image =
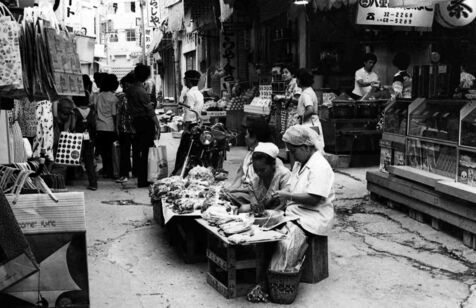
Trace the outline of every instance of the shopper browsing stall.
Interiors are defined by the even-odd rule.
[[[74,101],[77,107],[74,109],[75,119],[75,125],[74,132],[83,134],[83,139],[81,151],[81,155],[87,174],[89,184],[87,188],[90,190],[97,190],[97,176],[95,168],[96,168],[94,158],[94,151],[96,135],[96,114],[93,108],[88,106],[89,102],[87,97],[74,97]]]
[[[197,118],[197,114],[200,115],[203,107],[204,101],[203,94],[199,91],[197,86],[200,79],[200,73],[195,70],[190,70],[185,72],[184,81],[186,86],[189,90],[185,93],[184,104],[190,108],[184,108],[184,116],[183,114],[184,128],[179,147],[177,151],[175,166],[172,175],[180,174],[182,169],[187,167],[183,166],[187,155],[191,140],[191,129],[198,124],[199,119]]]
[[[130,114],[132,118],[132,126],[135,131],[137,139],[134,142],[137,148],[137,154],[134,158],[133,165],[137,167],[137,183],[138,187],[146,187],[150,184],[147,181],[148,156],[149,149],[153,144],[154,138],[160,139],[160,125],[153,106],[150,101],[150,96],[144,88],[143,83],[150,77],[150,67],[139,63],[134,70],[135,81],[126,91],[126,96]]]
[[[284,96],[285,96],[287,111],[288,109],[288,116],[286,126],[281,129],[283,134],[287,128],[298,123],[294,120],[297,116],[297,106],[299,98],[303,90],[298,86],[296,75],[296,70],[293,65],[288,64],[282,65],[282,79],[287,83]]]
[[[116,130],[118,133],[120,152],[120,162],[119,179],[116,180],[117,183],[124,183],[128,181],[129,174],[131,170],[131,147],[134,136],[134,131],[132,125],[132,119],[130,114],[128,101],[125,93],[130,86],[134,84],[135,80],[133,72],[129,72],[126,76],[122,78],[120,82],[123,92],[117,93],[118,100],[118,104],[116,122]]]
[[[366,96],[372,89],[380,86],[379,79],[378,75],[372,71],[377,61],[377,57],[372,53],[367,53],[364,57],[364,66],[355,72],[355,79],[354,88],[352,92],[352,95],[355,100],[359,100]]]
[[[394,75],[393,80],[392,87],[395,93],[395,97],[400,98],[412,98],[412,78],[407,71],[408,67],[410,64],[410,55],[403,52],[398,52],[394,57],[392,63],[399,71]]]

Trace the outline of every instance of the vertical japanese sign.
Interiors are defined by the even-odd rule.
[[[409,8],[389,8],[388,5],[389,0],[359,0],[358,3],[357,24],[368,25],[398,26],[415,27],[432,27],[434,12],[434,5]]]
[[[146,0],[147,16],[147,26],[151,28],[158,28],[160,25],[160,15],[159,0]]]
[[[221,48],[220,50],[223,70],[225,71],[225,75],[223,78],[223,82],[232,82],[236,81],[236,77],[237,59],[236,55],[237,51],[236,45],[237,37],[236,32],[230,23],[224,23],[223,26],[224,31],[221,34]]]

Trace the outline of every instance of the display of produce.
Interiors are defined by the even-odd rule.
[[[234,209],[230,202],[219,199],[221,185],[216,183],[214,176],[211,170],[205,167],[197,166],[190,170],[188,176],[184,179],[179,176],[174,176],[156,181],[150,188],[149,195],[153,201],[161,200],[176,213],[181,214],[190,213],[197,210],[205,211],[208,208],[214,205],[218,205],[229,211]]]
[[[256,87],[252,87],[244,92],[243,94],[233,97],[230,99],[227,105],[226,110],[243,110],[243,108],[245,104],[249,104],[253,98],[257,95],[257,89]]]
[[[410,105],[409,124],[409,128],[408,135],[418,137],[422,137],[451,142],[458,142],[459,134],[459,126],[460,110],[469,102],[465,100],[436,100],[418,99]]]

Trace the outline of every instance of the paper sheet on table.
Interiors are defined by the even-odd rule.
[[[282,233],[275,231],[266,231],[262,230],[259,226],[253,225],[251,230],[246,232],[232,235],[228,237],[229,241],[234,244],[253,243],[264,242],[272,240],[283,239],[287,236]]]
[[[179,214],[173,211],[171,207],[168,206],[168,202],[167,204],[163,199],[162,203],[162,207],[164,219],[164,224],[166,224],[175,216],[179,216],[183,217],[184,216],[197,217],[201,217],[201,211],[199,210],[194,210],[193,212],[184,214]]]

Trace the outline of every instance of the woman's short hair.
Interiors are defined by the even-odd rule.
[[[259,152],[254,152],[252,155],[252,161],[264,160],[265,164],[272,166],[274,166],[276,163],[276,159],[265,153]]]
[[[296,66],[294,66],[294,65],[290,63],[287,63],[282,65],[282,72],[285,68],[286,69],[291,73],[291,76],[296,76],[297,70]]]
[[[249,125],[245,128],[247,129],[250,136],[251,137],[256,138],[258,142],[271,142],[271,132],[269,126],[264,122],[258,121],[254,121],[249,123]]]
[[[108,91],[115,92],[117,89],[119,85],[119,83],[117,79],[117,76],[113,74],[106,74],[102,80],[101,85],[101,90],[104,91]]]
[[[406,70],[410,64],[410,55],[404,52],[398,52],[394,57],[392,63],[392,64],[400,70]]]
[[[308,70],[304,68],[300,68],[297,74],[297,78],[301,87],[308,87],[312,86],[313,82],[314,82],[312,73]]]

